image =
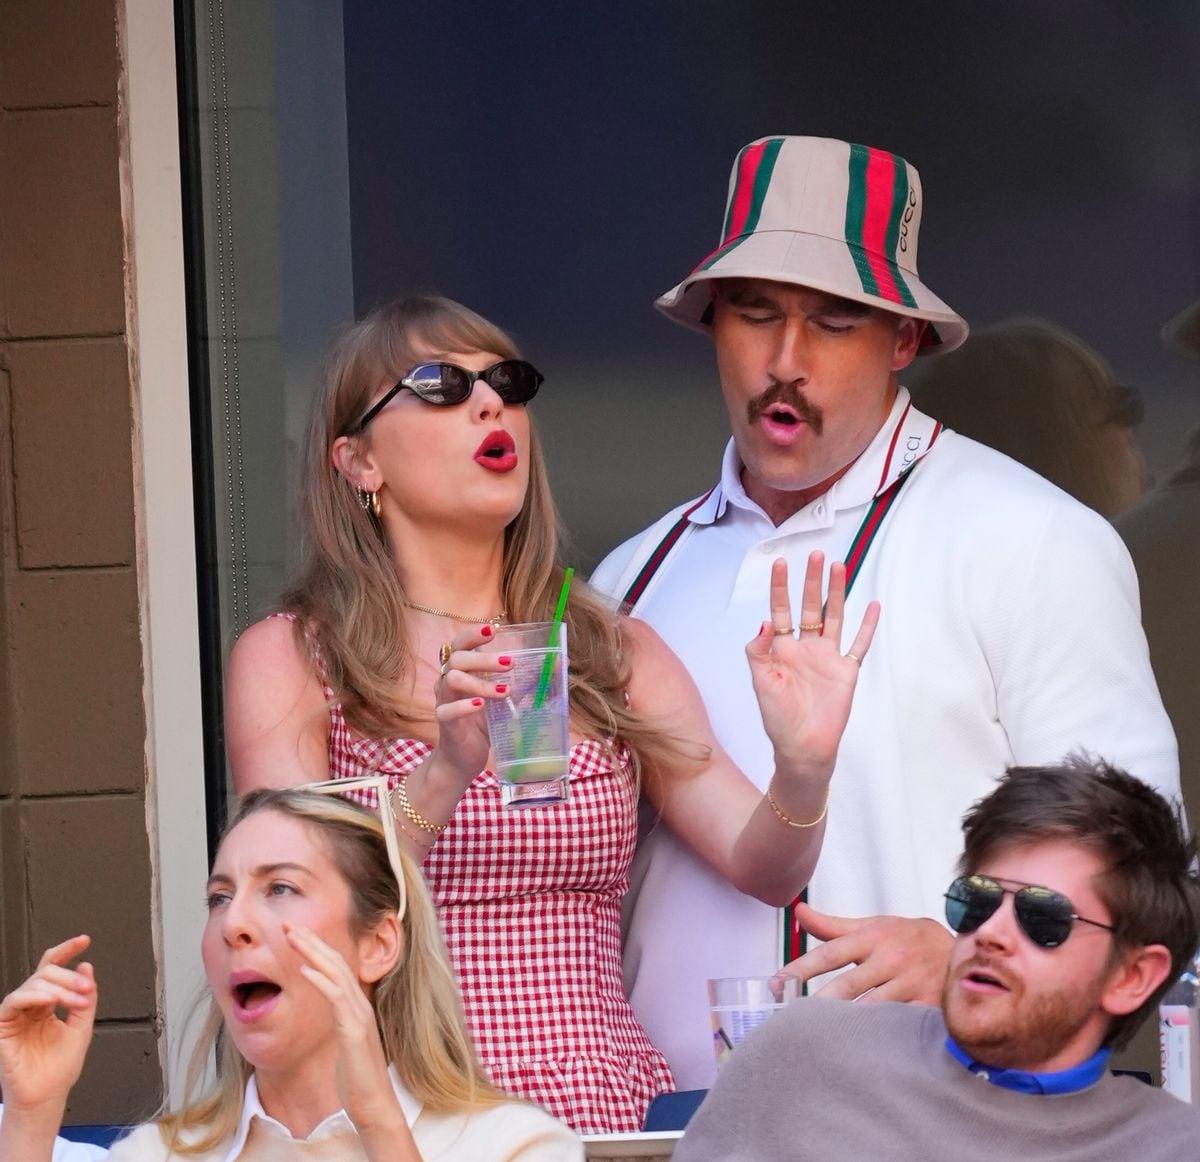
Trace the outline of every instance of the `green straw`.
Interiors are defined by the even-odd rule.
[[[574,571],[573,567],[566,567],[556,609],[552,622],[547,648],[552,648],[558,638],[559,631],[563,618]],[[547,696],[554,665],[554,654],[548,653],[545,657],[533,705],[534,709],[541,709]]]

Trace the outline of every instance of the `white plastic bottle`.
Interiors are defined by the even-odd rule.
[[[1160,1005],[1160,1053],[1164,1089],[1182,1100],[1200,1105],[1200,953],[1184,973],[1165,995]]]

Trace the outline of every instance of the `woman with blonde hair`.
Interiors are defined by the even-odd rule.
[[[497,624],[550,621],[564,581],[555,514],[540,450],[527,408],[543,379],[503,332],[465,307],[434,295],[383,305],[347,331],[333,349],[312,411],[304,481],[307,562],[278,615],[250,627],[233,650],[227,679],[226,738],[237,789],[377,773],[387,775],[403,843],[421,861],[440,916],[478,1054],[492,1081],[503,1090],[531,1098],[582,1132],[637,1130],[651,1097],[673,1087],[669,1068],[634,1017],[621,986],[619,915],[637,835],[639,795],[664,823],[740,888],[772,903],[789,903],[807,881],[819,852],[834,758],[879,609],[872,604],[848,655],[840,653],[845,569],[832,565],[825,607],[820,556],[809,561],[795,635],[784,562],[777,562],[762,605],[770,615],[746,649],[777,768],[764,797],[717,744],[692,679],[650,627],[615,613],[583,584],[573,585],[565,610],[570,661],[570,795],[565,803],[537,810],[505,810],[490,758],[483,704],[505,697],[513,658],[491,643]]]
[[[240,805],[218,849],[207,890],[209,914],[201,949],[213,1006],[194,1053],[182,1108],[136,1129],[109,1152],[113,1162],[181,1159],[220,1162],[299,1157],[331,1161],[411,1162],[438,1159],[538,1162],[582,1158],[581,1143],[567,1128],[533,1106],[508,1100],[486,1081],[473,1055],[431,901],[416,866],[388,840],[379,818],[337,796],[287,790],[254,792]],[[70,1087],[82,1068],[97,1004],[97,985],[90,964],[66,967],[88,947],[89,937],[80,935],[47,951],[34,974],[0,1004],[0,1074],[6,1105],[0,1131],[2,1162],[48,1161]],[[204,1096],[193,1096],[215,1046],[216,1081]]]

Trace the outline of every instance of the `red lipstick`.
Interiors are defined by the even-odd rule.
[[[516,467],[518,460],[515,443],[511,435],[503,429],[493,429],[483,440],[474,454],[474,460],[488,470],[502,473],[511,471]]]

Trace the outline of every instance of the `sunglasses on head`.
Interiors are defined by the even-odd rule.
[[[1048,888],[1032,885],[1009,889],[988,876],[973,874],[955,879],[945,894],[945,912],[948,925],[960,935],[974,932],[998,910],[1006,894],[1013,894],[1015,915],[1021,928],[1034,943],[1044,948],[1054,948],[1062,944],[1069,936],[1074,922],[1079,921],[1113,932],[1114,926],[1079,916],[1068,897]]]
[[[296,786],[296,790],[314,794],[341,796],[377,814],[381,821],[389,863],[397,884],[398,900],[397,918],[403,920],[407,910],[407,891],[387,775],[376,775],[327,780]]]
[[[467,400],[471,394],[476,380],[481,379],[491,387],[505,404],[524,404],[535,396],[544,378],[530,362],[518,359],[505,359],[479,372],[446,362],[428,362],[414,367],[375,404],[370,408],[353,428],[353,432],[361,432],[401,389],[408,389],[424,401],[437,406],[454,406]]]

